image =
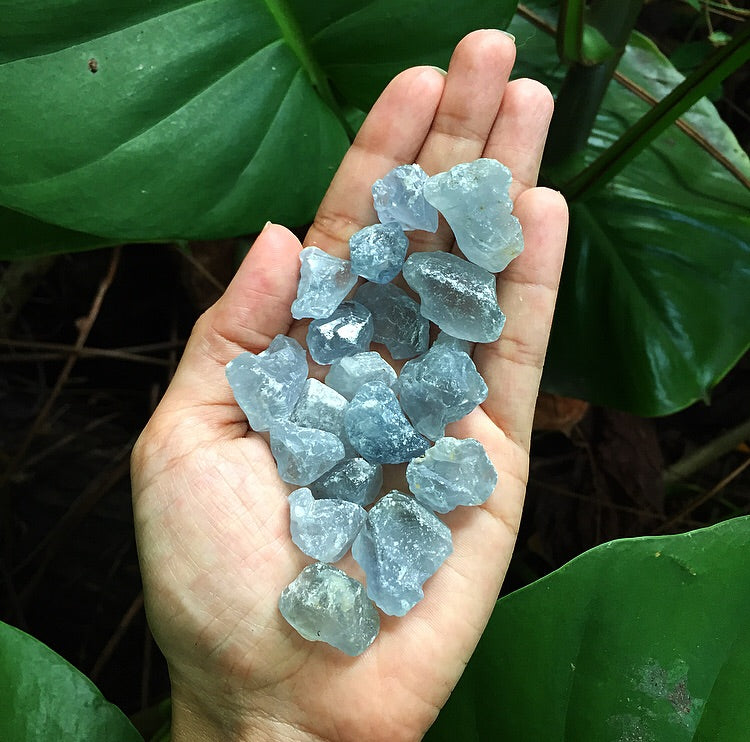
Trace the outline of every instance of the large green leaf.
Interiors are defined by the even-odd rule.
[[[563,280],[543,384],[546,389],[647,415],[666,414],[704,397],[750,344],[750,192],[701,147],[674,126],[634,160],[606,188],[584,201],[571,204],[571,229]],[[585,152],[572,166],[544,173],[558,185],[598,156],[647,110],[647,105],[621,85],[611,83]],[[649,41],[635,33],[618,69],[659,99],[683,79]],[[517,17],[510,29],[518,38],[520,73],[541,79],[556,91],[564,71],[556,57],[554,39]],[[746,174],[750,174],[749,160],[710,102],[703,99],[683,118]]]
[[[393,74],[414,63],[446,64],[453,45],[471,28],[506,24],[516,5],[512,0],[467,0],[458,13],[453,5],[422,0],[319,0],[102,0],[0,0],[0,91],[0,203],[55,225],[123,240],[196,239],[229,236],[258,230],[268,218],[294,226],[310,219],[349,141],[341,107],[368,108]]]
[[[619,540],[591,550],[550,575],[500,600],[476,651],[450,699],[426,739],[430,742],[518,741],[571,742],[739,742],[750,739],[750,713],[745,695],[750,684],[750,580],[747,573],[747,555],[750,548],[750,518],[741,518],[683,535]]]
[[[142,742],[142,738],[119,709],[105,700],[93,684],[75,668],[43,644],[16,628],[0,622],[0,738],[3,742],[60,741],[64,740],[94,742]]]

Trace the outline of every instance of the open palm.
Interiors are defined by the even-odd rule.
[[[425,598],[402,619],[381,615],[381,633],[365,654],[353,659],[325,644],[303,641],[280,616],[276,602],[281,591],[310,561],[290,542],[287,497],[292,488],[280,480],[265,437],[250,431],[224,377],[224,365],[243,350],[262,351],[279,332],[304,340],[304,323],[293,322],[290,312],[298,275],[300,243],[287,229],[271,224],[262,232],[224,296],[199,319],[172,384],[142,435],[133,454],[133,491],[138,543],[151,629],[168,661],[173,690],[173,739],[241,739],[418,740],[434,719],[458,679],[489,617],[509,560],[521,514],[527,474],[530,428],[553,309],[567,225],[566,206],[559,194],[534,186],[553,102],[546,88],[530,80],[507,82],[516,52],[510,38],[497,31],[478,31],[463,39],[454,53],[447,76],[433,68],[415,68],[398,75],[376,103],[334,179],[305,242],[346,258],[350,234],[375,221],[370,185],[397,164],[419,162],[429,175],[482,156],[498,158],[512,170],[514,211],[522,223],[527,249],[498,279],[498,299],[508,319],[500,341],[475,348],[474,359],[490,390],[486,403],[446,431],[449,435],[479,439],[499,472],[498,488],[483,507],[457,509],[443,518],[453,532],[454,552],[425,587]],[[453,246],[450,233],[443,224],[437,234],[413,233],[411,250],[450,250]],[[348,557],[339,567],[361,580],[360,568]]]

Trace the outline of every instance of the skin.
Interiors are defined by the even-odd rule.
[[[425,587],[425,598],[403,618],[384,616],[379,637],[365,653],[354,659],[324,644],[304,641],[283,619],[276,608],[279,594],[309,561],[290,541],[287,496],[293,488],[280,480],[265,437],[250,431],[225,379],[223,366],[241,351],[261,352],[279,332],[304,340],[305,326],[289,315],[298,279],[300,242],[284,227],[269,224],[260,235],[222,298],[198,320],[172,383],[136,445],[132,460],[134,511],[148,616],[152,631],[169,664],[173,703],[173,740],[264,740],[397,741],[420,739],[443,706],[474,649],[494,605],[515,542],[527,481],[531,424],[559,280],[567,227],[567,207],[559,193],[534,186],[553,104],[549,91],[534,80],[507,81],[516,55],[511,37],[488,29],[467,35],[455,49],[447,74],[430,67],[412,68],[396,77],[376,103],[333,180],[304,243],[346,258],[348,237],[375,220],[369,186],[397,164],[419,162],[430,175],[481,156],[494,157],[509,167],[515,177],[511,192],[525,237],[525,251],[498,278],[499,303],[508,319],[499,341],[475,348],[474,359],[490,390],[485,403],[447,430],[446,435],[479,439],[500,474],[497,489],[483,507],[459,508],[443,518],[453,532],[454,552]],[[413,250],[453,250],[451,234],[443,224],[436,235],[418,234]],[[339,566],[359,580],[363,575],[349,555]]]

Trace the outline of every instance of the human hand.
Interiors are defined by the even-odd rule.
[[[261,352],[279,332],[304,341],[305,323],[292,321],[290,310],[299,273],[300,242],[285,228],[271,224],[261,233],[223,297],[198,320],[173,381],[136,446],[132,459],[135,524],[151,629],[168,662],[172,685],[174,742],[185,740],[414,740],[422,737],[449,695],[474,649],[493,607],[515,542],[527,479],[530,430],[557,289],[567,226],[567,209],[560,194],[534,186],[553,103],[547,88],[530,80],[507,82],[516,52],[510,37],[497,31],[478,31],[464,38],[455,51],[446,77],[434,68],[414,68],[399,75],[377,101],[335,177],[304,243],[346,258],[350,235],[376,220],[369,186],[397,164],[419,162],[429,175],[484,155],[506,163],[515,178],[510,192],[524,232],[525,250],[498,278],[498,297],[508,321],[498,342],[476,347],[473,358],[490,391],[485,403],[448,429],[447,434],[480,440],[499,473],[497,489],[484,506],[458,509],[442,517],[453,533],[454,551],[425,587],[425,597],[403,619],[381,615],[381,631],[373,646],[354,659],[324,644],[305,641],[280,617],[278,596],[309,561],[290,540],[287,496],[293,488],[280,480],[265,437],[250,431],[225,379],[224,365],[243,350]],[[443,223],[437,234],[411,233],[413,250],[451,250],[452,237]],[[349,555],[339,567],[361,580],[362,572]]]

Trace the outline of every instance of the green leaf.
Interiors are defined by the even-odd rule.
[[[571,204],[571,226],[563,278],[543,383],[548,390],[647,415],[667,414],[708,396],[711,389],[750,346],[750,192],[712,156],[676,127],[670,127],[603,189],[587,200]],[[650,107],[615,81],[609,88],[585,151],[574,165],[581,170],[615,141]],[[617,69],[659,99],[683,78],[645,37],[634,34]],[[517,17],[509,29],[517,38],[519,57],[517,74],[539,78],[556,91],[564,71],[555,54],[554,40]],[[750,175],[750,161],[712,105],[703,98],[682,117],[746,175]],[[553,184],[565,182],[575,171],[544,171]]]
[[[4,689],[0,696],[0,739],[10,742],[26,742],[32,740],[79,740],[89,742],[143,742],[142,738],[119,709],[105,700],[93,684],[70,664],[43,644],[18,629],[0,622],[0,687]]]
[[[426,738],[427,742],[516,740],[575,741],[714,742],[746,739],[748,727],[746,689],[750,683],[750,582],[747,578],[747,554],[750,547],[750,518],[745,517],[682,535],[614,541],[587,552],[550,575],[500,600],[477,648],[451,698]]]
[[[217,238],[257,231],[269,219],[296,226],[310,220],[349,142],[347,120],[338,107],[367,109],[394,73],[414,63],[446,64],[454,44],[472,28],[506,24],[516,2],[469,0],[460,7],[420,0],[404,4],[401,0],[286,0],[35,0],[22,3],[0,0],[0,90],[0,204],[65,228],[107,236],[119,241]]]

